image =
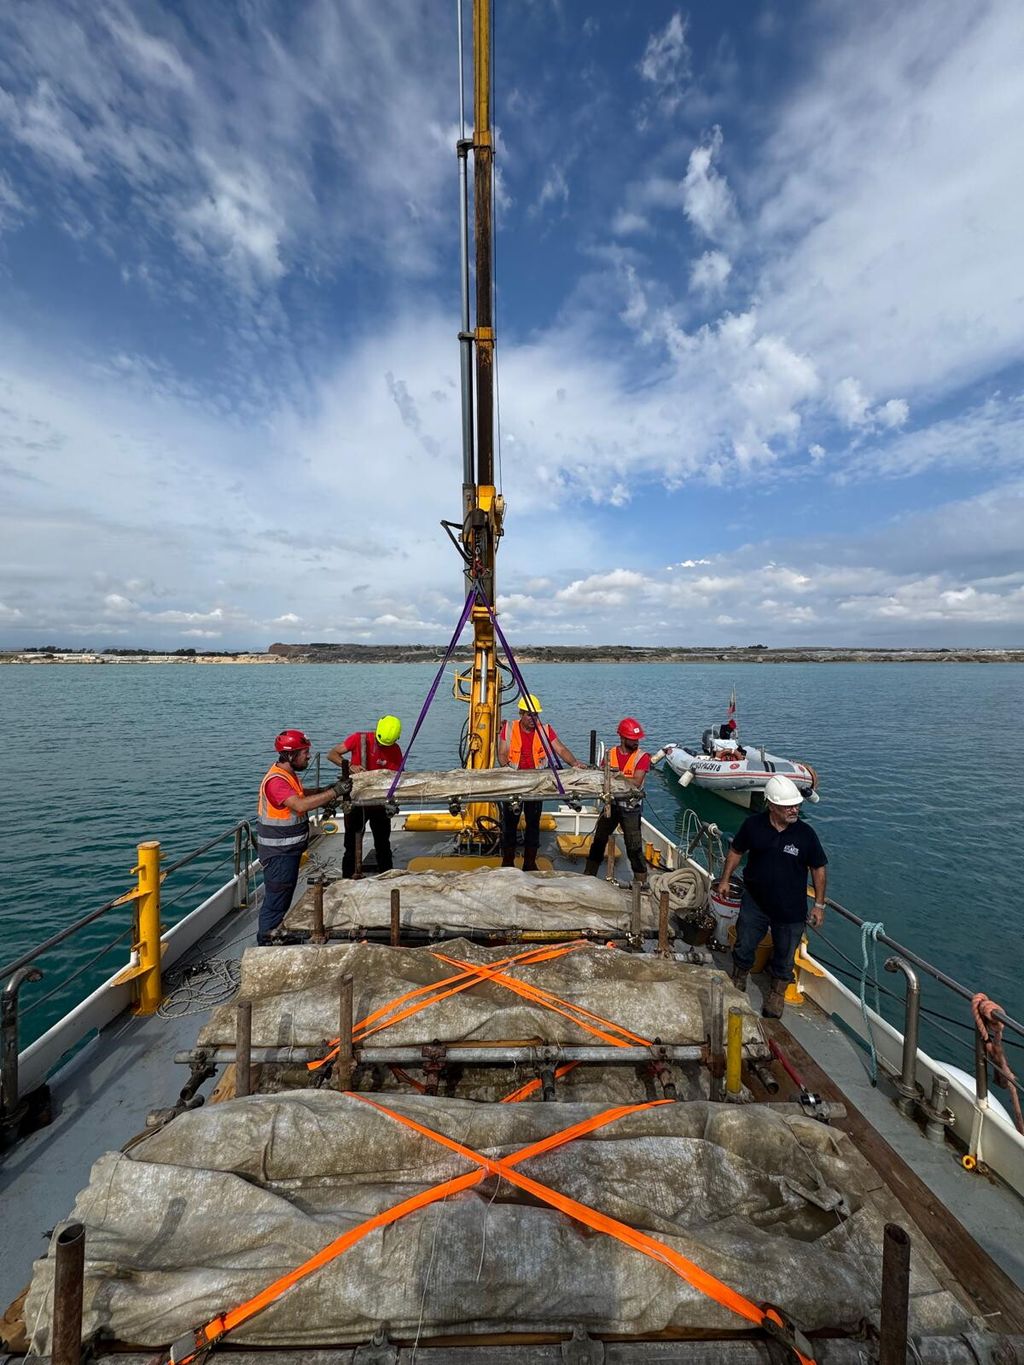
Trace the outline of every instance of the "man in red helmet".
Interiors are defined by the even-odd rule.
[[[341,782],[310,792],[305,790],[298,774],[307,768],[310,760],[311,741],[301,730],[287,728],[276,737],[275,746],[278,756],[265,775],[260,785],[256,828],[259,858],[264,874],[264,896],[259,915],[257,945],[266,946],[288,911],[297,884],[301,857],[309,842],[308,812],[336,801],[341,794]]]
[[[597,821],[585,868],[586,875],[596,876],[607,848],[608,840],[616,827],[621,827],[626,851],[636,881],[642,888],[647,886],[647,866],[642,849],[641,824],[642,790],[646,774],[651,765],[651,756],[638,748],[645,733],[639,722],[631,717],[625,717],[618,726],[619,743],[607,753],[611,769],[637,789],[637,796],[612,800],[610,812],[602,814]]]

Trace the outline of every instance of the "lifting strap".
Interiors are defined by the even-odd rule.
[[[518,1103],[527,1098],[541,1088],[543,1082],[540,1078],[535,1078],[502,1098],[498,1103]],[[561,1079],[581,1064],[577,1061],[571,1061],[556,1068],[553,1074],[555,1080]]]
[[[166,1359],[168,1365],[189,1365],[200,1360],[213,1345],[275,1302],[288,1290],[314,1272],[329,1264],[373,1231],[393,1224],[405,1216],[481,1183],[487,1173],[481,1158],[456,1144],[450,1144],[471,1157],[478,1169],[418,1193],[348,1230],[300,1265],[277,1279],[257,1294],[229,1311],[219,1314],[194,1332],[186,1335],[173,1344]],[[503,1165],[509,1170],[517,1164],[555,1149],[626,1116],[671,1102],[662,1100],[611,1108],[525,1147],[505,1158]],[[389,1109],[373,1104],[384,1113],[437,1140],[442,1140],[440,1135]],[[349,1098],[360,1099],[359,1095],[349,1092]]]

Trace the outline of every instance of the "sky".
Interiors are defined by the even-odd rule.
[[[1024,33],[1018,0],[812,0],[683,5],[655,0],[494,0],[499,458],[508,518],[497,567],[504,630],[518,643],[1017,646],[1024,644]],[[273,641],[440,641],[451,635],[464,594],[459,562],[438,522],[461,517],[458,224],[459,87],[456,0],[6,0],[0,17],[0,646],[264,648]]]

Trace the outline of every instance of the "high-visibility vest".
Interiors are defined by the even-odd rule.
[[[625,776],[632,776],[642,752],[639,748],[629,753],[624,750],[620,750],[618,746],[614,746],[610,751],[609,755],[611,766],[619,771]],[[621,761],[625,755],[625,764]]]
[[[523,750],[524,731],[519,720],[512,722],[510,733],[508,729],[508,722],[503,723],[502,738],[508,738],[508,763],[513,768],[519,768]],[[547,754],[539,730],[539,725],[535,723],[535,727],[532,733],[532,750],[535,769],[547,766]]]
[[[256,830],[259,852],[266,851],[270,855],[304,850],[308,846],[309,834],[309,819],[307,813],[297,814],[286,806],[276,806],[271,803],[265,791],[270,778],[279,777],[285,780],[296,795],[304,795],[302,783],[290,768],[274,763],[265,775],[260,786]]]

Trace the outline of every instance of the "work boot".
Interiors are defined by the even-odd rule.
[[[740,993],[746,993],[748,977],[748,971],[741,968],[734,963],[730,975],[731,982]]]
[[[524,856],[522,866],[523,872],[532,872],[537,870],[537,848],[524,848]]]
[[[600,864],[589,859],[588,859],[585,866],[584,875],[595,877],[599,875]]]
[[[515,866],[515,861],[516,849],[514,845],[512,847],[502,847],[502,860],[501,864],[502,868]]]
[[[784,1012],[787,983],[773,978],[768,992],[764,999],[762,1011],[762,1017],[773,1019],[781,1019]]]

